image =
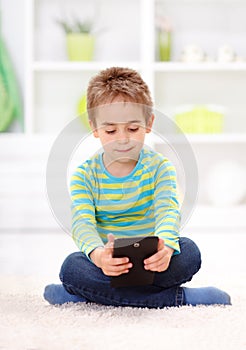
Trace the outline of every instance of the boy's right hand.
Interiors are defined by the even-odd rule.
[[[117,276],[129,272],[129,268],[131,268],[133,264],[129,262],[129,258],[125,257],[126,258],[113,258],[113,251],[114,235],[112,234],[108,234],[108,243],[103,247],[105,248],[97,248],[90,253],[90,257],[97,267],[101,268],[104,274],[110,276]]]

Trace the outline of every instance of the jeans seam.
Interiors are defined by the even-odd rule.
[[[182,306],[184,301],[184,297],[183,288],[181,287],[177,287],[176,291],[175,306]]]

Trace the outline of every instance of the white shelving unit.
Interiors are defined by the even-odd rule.
[[[230,62],[226,63],[214,62],[187,63],[179,62],[154,62],[153,67],[154,71],[159,72],[245,72],[246,70],[246,62]]]
[[[54,138],[65,125],[77,115],[76,106],[80,97],[85,92],[89,79],[100,70],[112,66],[126,66],[138,70],[148,84],[152,93],[156,108],[165,114],[170,115],[176,106],[189,103],[198,104],[217,104],[226,106],[225,129],[224,134],[206,135],[186,135],[194,150],[198,162],[200,181],[200,186],[206,185],[209,166],[229,159],[246,169],[246,160],[242,155],[246,153],[246,119],[245,102],[246,80],[246,62],[217,63],[215,58],[218,46],[224,44],[226,39],[240,55],[246,58],[246,49],[245,44],[246,26],[244,16],[246,9],[245,1],[221,0],[210,1],[200,0],[97,0],[89,2],[85,0],[25,0],[25,25],[23,29],[25,34],[25,77],[24,81],[25,129],[22,135],[8,134],[2,138],[2,142],[9,137],[23,144],[27,140],[36,138],[47,144],[47,137]],[[96,10],[99,28],[107,28],[97,36],[95,59],[91,62],[69,62],[66,57],[64,33],[55,22],[56,18],[61,17],[64,13],[69,16],[75,13],[82,18],[90,17]],[[156,58],[155,15],[161,5],[173,24],[173,62],[159,62]],[[192,42],[202,45],[204,49],[214,61],[198,63],[182,63],[177,61],[184,46]],[[216,214],[206,218],[207,212],[219,210],[209,204],[206,194],[203,190],[198,202],[199,219],[204,212],[204,218],[191,221],[191,227],[203,226],[204,222],[212,226],[228,225],[222,220],[216,222]],[[236,226],[246,227],[246,221],[243,215],[230,215],[231,209],[223,208],[225,217]],[[246,207],[246,192],[245,197],[238,205],[240,214]],[[233,221],[236,216],[240,222]],[[207,173],[200,172],[207,168]],[[211,164],[210,158],[215,159]],[[178,135],[175,142],[179,142]]]
[[[237,1],[238,8],[232,14],[230,6],[235,2],[227,0],[205,1],[161,0],[119,0],[93,1],[89,4],[85,1],[72,0],[69,4],[66,0],[25,0],[26,13],[25,28],[26,37],[25,122],[25,133],[56,133],[68,122],[76,116],[76,104],[79,98],[86,90],[88,81],[92,75],[104,68],[115,65],[132,67],[140,72],[148,84],[152,93],[156,107],[165,113],[169,113],[176,105],[192,101],[194,103],[202,103],[199,91],[205,96],[204,104],[208,95],[212,102],[228,104],[228,95],[231,91],[225,86],[220,91],[212,92],[212,86],[220,81],[225,85],[232,80],[232,85],[239,84],[238,98],[233,98],[233,106],[229,106],[229,110],[243,102],[243,92],[245,88],[246,68],[246,62],[219,63],[215,62],[190,63],[172,62],[156,62],[155,17],[160,10],[171,18],[173,25],[173,54],[174,58],[180,57],[182,47],[192,40],[196,42],[200,34],[201,40],[208,52],[216,54],[214,46],[214,36],[221,34],[221,38],[217,41],[217,45],[222,44],[226,34],[231,39],[239,38],[237,51],[246,57],[246,49],[241,49],[242,38],[246,31],[246,26],[240,10],[246,9],[244,1]],[[65,13],[67,17],[74,15],[75,10],[84,19],[91,17],[97,12],[98,27],[106,28],[103,33],[98,35],[95,58],[93,62],[69,62],[66,57],[64,34],[55,21]],[[61,80],[66,78],[72,82],[69,87],[70,93],[61,89]],[[201,81],[205,80],[206,89],[202,89],[189,83],[192,78],[195,85],[197,79]],[[243,120],[244,131],[241,124],[239,129],[232,130],[233,134],[246,132],[246,124]],[[67,106],[62,113],[57,102],[59,97]],[[206,18],[210,18],[209,26],[204,27]],[[222,21],[223,14],[227,23],[227,30]],[[46,119],[50,122],[43,125],[39,120]],[[183,98],[171,96],[177,94],[178,89]],[[211,21],[211,13],[213,18],[217,17],[217,28],[216,21]],[[236,86],[232,86],[231,90],[235,92]],[[239,106],[241,113],[244,113],[242,106]],[[201,27],[199,31],[196,27],[199,23]],[[211,49],[207,44],[212,41]],[[231,29],[235,23],[235,32]],[[229,137],[226,142],[235,138]],[[49,121],[55,119],[55,124]]]

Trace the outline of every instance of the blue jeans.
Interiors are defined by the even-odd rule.
[[[156,272],[153,285],[133,287],[112,288],[110,285],[110,277],[105,275],[100,268],[95,265],[81,252],[76,252],[69,255],[65,260],[61,268],[60,274],[60,278],[66,291],[77,296],[81,296],[91,302],[107,305],[158,308],[176,306],[180,306],[184,304],[184,290],[180,285],[191,280],[194,274],[200,269],[201,263],[201,257],[200,252],[197,246],[192,240],[182,237],[180,240],[181,253],[172,257],[170,264],[167,270],[163,272]]]

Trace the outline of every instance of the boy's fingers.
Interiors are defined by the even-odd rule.
[[[159,238],[158,243],[158,250],[163,249],[165,244],[164,245],[164,240],[161,238]]]
[[[114,266],[118,266],[125,265],[129,263],[129,258],[125,257],[127,258],[113,258],[112,265]],[[132,265],[131,262],[130,264]]]
[[[108,241],[109,246],[113,248],[114,240],[115,240],[114,235],[110,233],[110,234],[107,235]]]
[[[160,260],[160,255],[159,251],[163,249],[165,247],[164,240],[161,238],[160,237],[158,241],[157,252],[149,258],[144,260],[144,264],[150,264],[154,263],[159,260]],[[161,256],[162,258],[162,255]]]
[[[161,265],[165,262],[165,258],[163,257],[162,257],[157,260],[149,262],[147,265],[144,265],[149,268],[147,269],[151,269]]]
[[[105,248],[111,248],[106,250],[109,252],[107,253],[111,254],[114,244],[114,235],[112,234],[108,234],[107,236],[108,240],[107,245],[106,243]]]

